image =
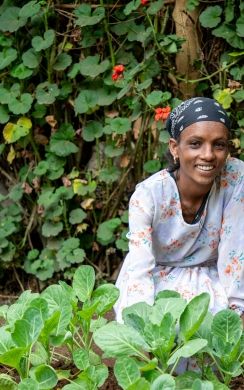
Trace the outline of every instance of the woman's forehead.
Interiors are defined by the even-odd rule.
[[[192,136],[200,137],[206,139],[224,138],[228,138],[228,131],[227,127],[223,124],[219,122],[211,121],[200,121],[202,122],[197,122],[192,124],[185,128],[183,132],[181,134],[181,139],[185,139],[189,137],[194,137]]]

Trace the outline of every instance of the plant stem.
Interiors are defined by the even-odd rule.
[[[115,66],[115,58],[113,48],[111,36],[109,31],[109,27],[108,23],[107,16],[105,16],[104,21],[104,25],[105,31],[107,35],[109,48],[111,60],[112,66]],[[104,4],[103,0],[100,0],[100,4],[103,8],[104,6]]]

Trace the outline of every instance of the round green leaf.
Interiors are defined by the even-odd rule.
[[[146,98],[146,101],[148,105],[155,106],[160,104],[162,97],[163,93],[160,91],[155,91],[151,92]]]
[[[15,49],[6,47],[8,48],[4,48],[3,51],[0,52],[0,70],[4,69],[5,68],[13,62],[17,57],[17,52]]]
[[[77,153],[79,149],[74,143],[67,140],[63,140],[57,141],[52,139],[50,143],[50,151],[56,155],[62,157],[66,157],[73,153]]]
[[[61,222],[55,222],[47,221],[43,224],[42,229],[42,233],[44,237],[54,237],[58,235],[63,229],[63,223]]]
[[[30,49],[23,53],[22,56],[22,60],[24,65],[29,68],[34,69],[39,65],[41,58],[41,56],[37,53],[33,50],[35,49],[30,48]]]
[[[99,175],[100,180],[107,183],[112,183],[116,181],[117,181],[120,176],[121,172],[117,167],[113,166],[114,167],[106,168],[102,169]]]
[[[83,139],[88,142],[94,141],[95,138],[100,138],[103,134],[103,127],[101,123],[96,121],[90,121],[92,122],[88,122],[86,126],[84,128],[82,134]]]
[[[74,13],[77,18],[75,24],[81,27],[97,24],[104,18],[105,14],[105,8],[101,7],[96,8],[92,13],[92,10],[91,5],[87,4],[82,4],[76,9],[75,9]]]
[[[114,158],[112,157],[117,157],[123,154],[124,148],[120,147],[116,147],[115,144],[109,144],[105,146],[104,152],[107,157]]]
[[[26,113],[30,110],[33,100],[33,98],[31,94],[27,93],[24,93],[18,98],[11,97],[11,98],[8,104],[9,110],[13,113],[17,115]]]
[[[69,222],[72,224],[78,224],[80,223],[86,218],[87,214],[81,209],[75,209],[71,211],[69,217]]]
[[[60,53],[62,54],[59,54],[53,66],[53,69],[57,71],[61,71],[66,69],[72,62],[72,58],[69,54],[65,53]]]
[[[7,108],[2,105],[0,107],[0,123],[3,124],[7,122],[8,122],[9,118],[9,116]]]
[[[19,7],[15,7],[7,6],[4,11],[1,10],[2,13],[0,17],[0,30],[6,32],[13,32],[18,30],[18,29],[26,24],[27,19],[23,17],[20,17],[19,12],[20,14],[20,9]],[[0,62],[1,64],[1,59]]]
[[[36,0],[26,3],[22,8],[21,8],[19,12],[19,16],[22,18],[26,18],[31,17],[35,15],[39,12],[41,6],[39,2]]]
[[[126,133],[127,132],[131,129],[131,121],[127,118],[118,117],[116,118],[111,120],[110,125],[112,132],[114,132],[117,134],[121,134],[121,135]]]
[[[82,75],[92,77],[90,78],[94,78],[96,77],[100,74],[105,72],[109,67],[111,63],[107,60],[102,61],[99,65],[99,57],[100,56],[96,55],[94,56],[90,56],[86,57],[83,61],[80,62],[80,71]]]
[[[53,44],[55,37],[55,31],[51,29],[48,29],[44,34],[43,38],[40,36],[35,36],[32,40],[32,45],[35,51],[40,52],[38,51],[44,50],[48,48]]]
[[[46,105],[54,103],[55,99],[59,94],[59,90],[57,84],[51,84],[47,82],[46,82],[39,84],[36,89],[36,98],[39,104],[44,104]]]
[[[74,101],[74,106],[76,115],[79,114],[86,113],[90,110],[96,109],[95,108],[97,104],[97,95],[95,91],[89,90],[82,90]]]
[[[221,20],[220,15],[222,14],[222,10],[223,10],[220,6],[216,5],[217,6],[210,6],[205,9],[201,14],[199,18],[200,22],[202,26],[208,28],[212,28],[217,26]]]
[[[22,80],[23,79],[30,77],[32,75],[33,71],[27,67],[22,63],[12,68],[11,73],[10,71],[11,76],[15,77]]]

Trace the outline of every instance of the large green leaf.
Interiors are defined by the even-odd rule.
[[[11,334],[10,332],[6,330],[6,327],[1,327],[0,330],[0,355],[8,351],[9,350],[14,347],[14,343],[12,339]]]
[[[67,140],[61,140],[59,141],[55,140],[51,140],[50,145],[50,151],[56,155],[62,157],[66,157],[70,155],[70,154],[77,153],[79,149],[74,143]]]
[[[103,134],[103,127],[101,123],[97,121],[90,121],[92,122],[88,122],[86,126],[84,128],[82,134],[83,139],[88,142],[94,141],[95,139],[100,138]]]
[[[54,388],[58,382],[58,378],[56,373],[54,369],[50,366],[46,365],[41,365],[31,370],[31,374],[32,378],[36,380],[38,382],[39,388],[40,390],[43,389],[47,389]]]
[[[59,335],[65,333],[66,328],[70,321],[72,316],[72,308],[69,297],[67,293],[61,286],[57,285],[51,285],[43,292],[41,296],[47,301],[49,312],[49,316],[52,316],[56,312],[60,312],[60,316],[58,319],[57,325],[55,329],[55,335]]]
[[[210,301],[210,297],[208,293],[202,293],[191,300],[186,307],[181,315],[180,320],[180,335],[185,341],[190,339],[199,328],[205,317],[207,313]]]
[[[181,314],[185,308],[187,303],[184,299],[180,298],[162,298],[157,300],[152,310],[151,321],[156,324],[160,324],[164,315],[169,312],[173,317],[175,321],[178,320]]]
[[[12,367],[18,370],[19,372],[20,361],[23,357],[26,352],[26,348],[13,348],[1,355],[0,356],[0,363],[1,363],[10,367]]]
[[[80,267],[75,271],[75,272],[73,280],[73,288],[77,296],[81,302],[85,302],[88,299],[90,299],[95,283],[95,273],[94,268],[88,265],[84,265]]]
[[[205,9],[201,14],[199,18],[200,22],[202,26],[208,28],[212,28],[217,26],[221,20],[220,15],[221,15],[223,10],[222,9],[220,6],[216,5],[217,6],[210,6]]]
[[[97,345],[104,351],[106,356],[109,357],[137,356],[140,356],[143,351],[149,351],[150,349],[148,345],[139,333],[135,330],[125,325],[116,323],[110,323],[97,330],[94,334],[94,340]]]
[[[127,388],[127,390],[149,390],[151,389],[150,384],[145,378],[139,378],[138,380]]]
[[[92,10],[91,5],[87,4],[81,4],[74,12],[74,13],[77,18],[75,24],[81,27],[98,24],[104,17],[105,15],[105,10],[102,6],[97,8],[92,12]]]
[[[107,283],[109,284],[104,284],[98,287],[92,294],[92,304],[96,304],[98,301],[98,304],[96,308],[96,313],[99,315],[103,315],[112,308],[114,304],[117,300],[119,297],[119,290],[112,284]]]
[[[74,107],[76,115],[79,114],[86,113],[90,110],[92,110],[96,108],[98,101],[97,95],[95,91],[91,90],[82,90],[74,101]]]
[[[109,60],[105,60],[100,63],[99,62],[100,59],[98,55],[94,55],[96,56],[89,56],[80,62],[80,73],[84,76],[88,76],[92,78],[94,78],[100,74],[103,73],[109,68],[110,64]]]
[[[140,318],[146,323],[149,319],[151,320],[152,307],[145,302],[141,302],[137,303],[125,308],[124,309],[122,313],[122,317],[125,323],[127,324],[127,320],[129,315],[132,314],[136,315]]]
[[[12,77],[15,77],[21,80],[25,79],[31,76],[33,72],[32,70],[24,65],[24,63],[22,63],[17,65],[12,68],[10,73]]]
[[[30,109],[33,101],[33,98],[31,94],[28,93],[24,93],[19,96],[20,97],[15,97],[11,96],[8,103],[9,110],[16,115],[23,114],[27,113]]]
[[[112,183],[118,180],[121,174],[121,172],[116,166],[112,166],[112,167],[102,169],[100,172],[99,177],[99,179],[103,182],[108,183],[106,184]],[[103,243],[100,241],[104,246],[104,244],[106,245],[104,241]]]
[[[74,350],[73,355],[73,357],[74,363],[78,369],[83,370],[87,369],[90,365],[89,356],[89,352],[83,348],[81,348]]]
[[[242,323],[240,317],[232,310],[227,309],[219,312],[214,316],[211,329],[213,336],[218,338],[224,342],[224,343],[228,343],[235,344],[240,340],[242,333]]]
[[[114,368],[114,373],[119,385],[125,390],[129,387],[128,386],[132,384],[140,378],[140,371],[136,363],[132,358],[126,357],[125,358],[121,358],[117,359]]]
[[[56,98],[59,94],[59,90],[57,84],[52,84],[48,82],[43,82],[38,85],[36,89],[36,98],[38,102],[38,104],[42,104],[46,105],[54,103],[54,102]]]
[[[53,69],[57,71],[62,71],[66,69],[72,62],[72,58],[69,54],[65,53],[60,53],[62,54],[59,54],[53,66]]]
[[[63,229],[63,224],[62,222],[58,222],[46,221],[42,226],[42,233],[44,237],[56,237]]]
[[[41,58],[40,54],[36,53],[32,47],[22,54],[22,60],[24,65],[29,68],[34,69],[39,65]]]
[[[6,32],[12,32],[16,31],[21,27],[25,25],[27,20],[25,17],[20,17],[20,8],[18,7],[13,7],[9,6],[5,8],[0,17],[0,30]]]
[[[3,373],[1,374],[0,375],[0,389],[9,390],[17,390],[17,383],[8,375]]]
[[[207,340],[203,339],[196,339],[188,341],[182,347],[177,350],[173,354],[168,361],[168,365],[174,364],[175,363],[177,359],[182,358],[180,357],[188,358],[194,355],[201,350],[208,344]]]
[[[174,390],[175,388],[175,381],[174,377],[168,374],[164,374],[155,379],[151,385],[151,390]]]
[[[19,16],[22,18],[26,18],[31,17],[35,15],[39,12],[41,6],[39,2],[36,0],[32,0],[34,1],[30,1],[23,6],[20,10],[19,12]]]

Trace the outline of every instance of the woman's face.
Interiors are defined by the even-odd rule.
[[[180,159],[180,178],[190,184],[191,183],[206,187],[211,186],[215,178],[224,166],[228,153],[228,130],[221,122],[204,121],[202,122],[197,122],[184,129],[180,136],[180,140],[178,142],[171,138],[169,145],[172,155]]]

